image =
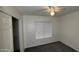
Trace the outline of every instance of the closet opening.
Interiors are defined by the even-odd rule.
[[[12,21],[13,31],[13,40],[14,52],[20,52],[19,39],[19,20],[14,17],[12,17]]]

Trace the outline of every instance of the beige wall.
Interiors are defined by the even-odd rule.
[[[21,16],[23,16],[15,7],[9,6],[0,6],[0,10],[1,10],[12,16],[16,17],[19,21],[19,32],[20,44],[20,50],[23,51],[23,43],[22,30],[22,21],[23,17]]]
[[[25,15],[23,18],[23,27],[24,33],[23,31],[24,35],[24,48],[32,47],[35,46],[49,43],[53,42],[58,41],[57,38],[57,36],[55,36],[52,38],[39,39],[35,39],[35,35],[34,26],[34,22],[37,21],[51,21],[53,24],[54,28],[55,32],[54,30],[55,34],[53,35],[57,35],[57,25],[58,27],[57,22],[58,18],[46,16],[30,16],[32,15],[28,16],[30,15]]]
[[[68,14],[66,15],[61,17],[60,20],[60,29],[61,29],[60,33],[59,37],[60,35],[60,41],[61,41],[67,45],[77,50],[78,52],[79,50],[79,11],[77,11],[70,14]]]

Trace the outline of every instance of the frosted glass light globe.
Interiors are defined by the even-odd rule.
[[[51,12],[50,15],[53,16],[56,14],[53,12]]]

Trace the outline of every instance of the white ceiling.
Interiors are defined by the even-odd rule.
[[[16,6],[17,9],[25,15],[32,15],[45,16],[49,16],[51,15],[47,12],[45,12],[41,9],[45,9],[47,6]],[[56,16],[59,16],[67,14],[72,12],[77,11],[79,10],[79,6],[58,6],[63,9],[64,9],[64,11],[57,13]]]

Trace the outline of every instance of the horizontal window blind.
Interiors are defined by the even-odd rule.
[[[39,39],[52,37],[52,32],[53,28],[52,27],[52,23],[48,21],[47,22],[45,21],[46,22],[42,21],[41,22],[39,21],[37,22],[35,22],[35,33],[36,39]]]

